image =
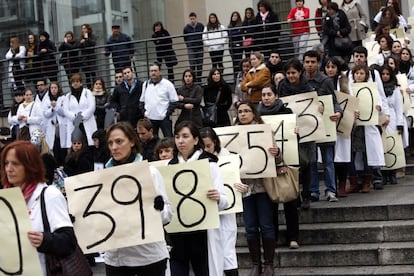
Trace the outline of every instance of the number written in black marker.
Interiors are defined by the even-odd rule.
[[[142,186],[139,181],[135,178],[131,176],[127,175],[122,175],[117,178],[112,182],[111,189],[111,197],[114,202],[120,205],[129,205],[133,204],[138,201],[139,205],[140,214],[141,222],[141,237],[144,241],[145,237],[145,220],[143,207],[142,192]],[[91,208],[97,198],[103,187],[102,183],[90,185],[74,189],[75,192],[91,189],[96,189],[94,193],[82,215],[83,218],[93,215],[98,215],[103,216],[109,221],[111,225],[110,229],[103,239],[101,239],[86,246],[87,249],[91,249],[107,241],[111,238],[115,231],[116,227],[116,220],[108,213],[104,211],[92,211]],[[123,200],[119,199],[116,193],[117,189],[117,186],[124,184],[130,185],[132,183],[137,186],[137,194],[133,194],[133,198],[129,200]]]
[[[16,214],[13,209],[12,205],[10,203],[6,198],[2,197],[0,197],[0,202],[1,202],[5,205],[6,209],[5,211],[3,210],[0,212],[4,218],[5,214],[6,216],[6,212],[10,214],[13,220],[14,229],[17,243],[18,251],[18,267],[13,271],[8,271],[4,269],[0,266],[0,271],[6,275],[22,275],[23,271],[23,258],[21,240],[18,221],[17,218]],[[6,238],[12,238],[10,237],[3,237]],[[2,209],[0,206],[0,210]]]
[[[176,207],[177,215],[178,220],[183,227],[190,228],[194,227],[201,224],[204,220],[206,216],[207,212],[206,208],[202,202],[195,198],[191,197],[195,192],[197,188],[198,182],[198,177],[196,172],[192,170],[181,170],[174,175],[172,182],[174,192],[182,197],[178,202]],[[182,206],[186,200],[195,202],[199,206],[201,207],[201,213],[200,217],[196,220],[191,222],[185,222],[182,215],[183,211]],[[181,180],[185,180],[187,185],[189,176],[183,177],[187,174],[189,174],[193,177],[192,187],[189,192],[185,194],[181,191],[179,187],[181,183],[180,182]],[[192,208],[196,208],[193,205]]]

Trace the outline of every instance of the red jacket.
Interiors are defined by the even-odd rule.
[[[292,23],[292,33],[293,35],[297,35],[310,32],[309,23],[309,21],[302,21],[305,19],[309,19],[310,15],[310,13],[309,9],[305,7],[300,9],[296,7],[291,9],[287,17],[287,20],[303,20],[301,21]]]

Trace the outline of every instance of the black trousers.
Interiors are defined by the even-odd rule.
[[[164,259],[164,260],[144,266],[132,267],[122,266],[118,267],[107,265],[105,265],[106,275],[109,276],[145,276],[149,275],[156,276],[165,276],[166,265],[167,263],[167,259]]]

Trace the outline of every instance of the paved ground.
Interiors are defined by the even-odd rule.
[[[381,205],[385,204],[389,205],[414,204],[414,175],[408,175],[403,178],[398,179],[399,184],[395,185],[386,185],[383,190],[373,190],[369,193],[365,194],[360,193],[356,194],[352,194],[345,198],[341,198],[338,202],[328,202],[321,197],[321,201],[312,203],[311,208],[333,208],[343,206],[356,206]],[[98,263],[93,269],[94,275],[99,276],[103,276],[105,275],[103,263]],[[241,271],[240,275],[245,275],[248,271]],[[323,185],[319,190],[323,191]]]

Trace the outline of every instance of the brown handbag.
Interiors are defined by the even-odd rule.
[[[87,260],[84,255],[77,242],[76,241],[76,246],[74,251],[69,255],[65,257],[61,257],[51,254],[45,254],[47,276],[88,276],[93,275],[92,271]],[[44,194],[47,188],[46,186],[42,191],[40,200],[41,206],[42,219],[44,228],[44,232],[50,232],[50,227],[47,215],[46,210]]]
[[[26,125],[18,129],[18,131],[16,139],[19,140],[30,141],[31,139],[30,130],[28,125]]]
[[[30,132],[29,125],[27,122],[24,126],[18,129],[17,135],[16,139],[19,140],[29,141],[31,140],[31,136]],[[33,103],[30,109],[29,115],[30,117],[33,107],[34,103]]]
[[[276,203],[283,203],[291,201],[297,198],[299,194],[299,168],[294,167],[290,166],[282,166],[277,168],[277,177],[271,178],[264,178],[264,187],[271,200]]]

